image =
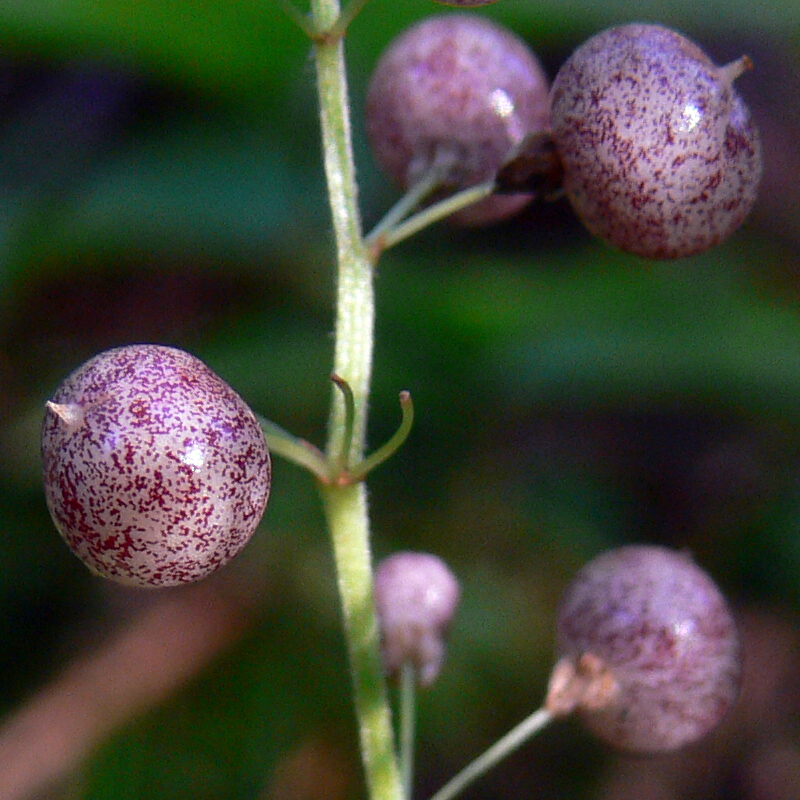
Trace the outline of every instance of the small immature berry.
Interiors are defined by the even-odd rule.
[[[558,615],[558,647],[562,668],[572,662],[578,675],[589,667],[605,681],[609,702],[578,705],[582,718],[595,734],[613,745],[636,752],[662,752],[676,749],[696,741],[718,724],[735,701],[740,687],[741,662],[738,635],[728,604],[713,581],[687,554],[658,546],[632,545],[605,552],[582,569],[566,591]]]
[[[129,585],[146,587],[171,586],[202,579],[232,559],[249,541],[265,510],[270,489],[271,463],[263,433],[254,414],[238,394],[196,357],[177,349],[154,345],[132,345],[103,352],[82,365],[61,384],[52,401],[48,402],[42,438],[46,500],[55,525],[75,553],[97,574]]]
[[[379,163],[406,190],[421,180],[435,167],[442,170],[441,185],[450,192],[470,187],[491,178],[512,150],[528,134],[549,127],[548,81],[540,64],[526,43],[514,34],[481,17],[458,13],[429,17],[398,36],[381,57],[369,85],[366,113],[369,139]],[[457,221],[468,224],[483,224],[512,215],[530,201],[530,195],[493,196],[457,215]]]
[[[755,201],[762,168],[759,136],[745,105],[732,83],[752,65],[747,57],[718,68],[697,45],[672,30],[653,25],[634,24],[608,29],[585,42],[564,64],[554,81],[551,95],[553,136],[564,168],[564,188],[577,213],[589,230],[614,246],[645,257],[667,259],[697,254],[727,239],[744,221]]]
[[[456,578],[444,562],[434,555],[418,552],[399,552],[383,560],[377,567],[375,577],[375,601],[381,632],[384,666],[388,674],[396,676],[406,662],[416,667],[419,683],[424,686],[430,685],[439,674],[445,657],[445,639],[460,600],[460,587]]]

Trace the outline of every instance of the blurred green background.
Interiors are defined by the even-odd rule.
[[[400,389],[412,391],[418,420],[407,447],[370,481],[377,558],[397,548],[424,548],[445,557],[463,581],[464,597],[441,682],[421,697],[417,794],[423,798],[541,702],[551,662],[557,600],[574,571],[600,550],[629,541],[651,541],[689,548],[726,590],[741,617],[748,646],[744,705],[713,740],[678,757],[638,761],[611,753],[570,723],[559,723],[473,788],[467,797],[797,800],[800,795],[800,102],[800,2],[506,0],[480,12],[508,24],[536,48],[552,77],[573,48],[593,32],[618,21],[661,21],[703,43],[719,63],[749,52],[757,68],[738,82],[761,127],[767,165],[759,205],[743,230],[712,254],[656,265],[613,252],[584,233],[565,202],[535,206],[513,221],[485,231],[437,226],[385,255],[378,268],[375,373],[370,439],[378,444],[395,430]],[[0,0],[0,712],[0,776],[15,769],[15,721],[70,664],[89,664],[145,614],[159,616],[159,596],[116,588],[94,578],[72,557],[49,521],[40,484],[38,442],[43,403],[66,374],[99,349],[149,340],[183,347],[201,356],[260,412],[312,442],[324,440],[333,325],[332,235],[322,179],[310,45],[271,0]],[[26,767],[31,790],[7,797],[148,799],[353,798],[362,796],[330,555],[312,480],[289,464],[277,462],[270,509],[246,555],[210,585],[248,620],[159,704],[136,703],[79,767],[45,781],[45,764]],[[352,26],[348,50],[362,207],[368,229],[397,197],[365,146],[362,112],[368,75],[383,47],[411,21],[446,10],[422,0],[373,0]],[[130,673],[149,673],[146,647]]]

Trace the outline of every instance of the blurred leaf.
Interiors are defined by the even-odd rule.
[[[719,404],[730,409],[746,408],[798,417],[796,398],[800,395],[800,312],[758,295],[736,269],[766,255],[732,247],[686,262],[646,265],[597,245],[582,251],[564,251],[529,264],[466,254],[458,258],[457,269],[445,268],[432,272],[409,253],[402,259],[412,271],[398,275],[398,266],[384,267],[383,291],[403,293],[403,305],[383,307],[384,325],[448,342],[448,352],[470,353],[469,373],[459,381],[489,398],[497,391],[516,393],[530,402],[578,405],[632,404]],[[434,347],[432,357],[420,344],[411,350],[430,370],[455,368]],[[465,368],[464,358],[455,360],[456,370]]]
[[[304,735],[317,734],[323,727],[341,737],[351,732],[338,723],[348,717],[347,675],[342,644],[337,631],[320,626],[318,617],[304,609],[299,598],[286,597],[281,605],[267,614],[255,632],[228,654],[212,670],[158,710],[120,732],[94,757],[83,797],[87,800],[165,800],[237,798],[256,798],[261,794],[280,757],[286,755]]]
[[[310,48],[306,38],[275,4],[262,0],[235,0],[231,3],[207,0],[46,0],[32,2],[5,0],[0,3],[0,35],[8,45],[22,47],[23,43],[34,44],[42,51],[69,58],[105,57],[134,64],[155,74],[215,91],[237,94],[255,94],[285,90],[287,65],[300,63]]]
[[[226,126],[205,124],[175,125],[164,134],[143,140],[97,167],[93,175],[80,186],[79,194],[62,208],[49,205],[30,214],[14,242],[8,242],[10,267],[27,272],[30,266],[78,261],[88,255],[92,260],[134,250],[188,255],[195,253],[209,259],[260,260],[266,252],[275,247],[299,221],[316,219],[326,211],[319,189],[316,165],[291,164],[284,155],[272,150],[261,132],[252,128],[235,129],[231,119]]]
[[[653,22],[675,27],[688,32],[703,30],[718,35],[735,30],[744,31],[753,30],[761,33],[784,34],[788,31],[796,31],[800,21],[800,0],[783,0],[773,3],[754,4],[745,0],[700,3],[689,0],[639,0],[635,4],[628,0],[556,0],[544,3],[533,3],[528,0],[509,0],[491,10],[525,35],[527,31],[536,30],[540,35],[552,27],[560,35],[569,30],[572,37],[576,31],[588,35],[610,25],[632,22]]]

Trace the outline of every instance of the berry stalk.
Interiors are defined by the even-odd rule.
[[[340,390],[333,388],[327,454],[332,463],[336,463],[346,454],[356,462],[363,459],[372,361],[374,308],[373,265],[363,239],[357,198],[343,41],[341,36],[320,38],[314,46],[324,162],[337,250],[338,281],[337,285],[334,372],[351,387],[353,399],[352,426]],[[346,640],[349,652],[356,713],[367,786],[371,800],[403,800],[403,790],[395,752],[388,696],[380,658],[378,629],[375,612],[366,489],[363,483],[349,486],[327,486],[320,490],[333,543]],[[312,12],[317,31],[330,31],[340,14],[339,0],[312,0]]]

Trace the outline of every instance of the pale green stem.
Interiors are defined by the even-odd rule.
[[[379,652],[379,633],[375,615],[372,587],[372,567],[368,545],[363,534],[367,517],[367,501],[365,484],[360,483],[349,486],[325,486],[321,488],[326,516],[332,538],[354,689],[355,710],[359,728],[361,750],[369,796],[373,800],[403,800],[404,794],[394,746],[394,737],[388,700]]]
[[[400,761],[403,783],[407,800],[411,800],[413,791],[415,745],[417,671],[412,663],[406,662],[402,667],[400,677],[399,731],[400,749]]]
[[[313,24],[294,4],[293,0],[276,0],[284,11],[309,37],[313,38],[316,34]]]
[[[331,30],[330,33],[335,36],[343,36],[352,22],[370,0],[351,0],[351,2],[345,7],[336,23]]]
[[[429,800],[452,800],[471,783],[483,775],[503,759],[509,755],[531,737],[543,728],[554,718],[552,713],[546,708],[540,708],[513,729],[467,766],[432,796]]]
[[[278,455],[312,472],[323,482],[328,482],[334,478],[334,471],[324,454],[317,448],[308,442],[295,436],[271,421],[261,416],[257,415],[270,451],[274,455]]]
[[[334,373],[344,379],[352,390],[354,410],[352,441],[347,443],[345,404],[340,390],[333,388],[327,454],[332,463],[339,463],[347,446],[355,462],[363,459],[372,358],[374,309],[373,265],[363,242],[353,159],[343,41],[328,37],[315,43],[315,56],[325,169],[337,249],[338,276],[336,306]],[[363,483],[349,486],[321,486],[321,494],[333,544],[342,609],[344,629],[349,652],[355,707],[367,787],[371,800],[402,800],[403,792],[395,751],[388,695],[381,665],[378,628],[375,611],[366,488]],[[312,0],[312,12],[317,31],[329,30],[340,14],[339,0]]]
[[[434,190],[441,181],[441,172],[437,169],[431,169],[426,176],[409,189],[379,222],[366,238],[367,244],[373,245],[388,231],[396,226],[410,214],[422,200]]]
[[[414,409],[410,393],[404,390],[400,395],[400,401],[402,412],[402,421],[397,431],[386,443],[372,453],[360,463],[353,466],[349,472],[349,479],[353,481],[362,480],[375,468],[390,458],[406,441],[413,425],[414,415]]]
[[[488,197],[494,192],[495,182],[491,180],[462,191],[422,210],[375,239],[373,246],[376,251],[381,252],[414,235],[429,226]]]

